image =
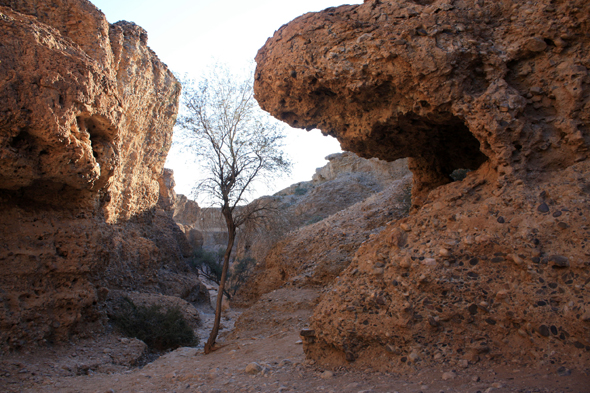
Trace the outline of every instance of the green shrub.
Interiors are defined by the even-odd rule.
[[[148,307],[135,305],[129,298],[126,297],[121,299],[119,310],[113,315],[111,319],[113,323],[121,332],[127,336],[136,338],[146,343],[151,350],[161,350],[173,349],[183,346],[194,346],[198,345],[199,341],[198,337],[194,335],[192,328],[187,323],[178,307],[168,309],[163,311],[161,306],[157,305],[153,305]]]
[[[312,217],[304,223],[304,226],[311,225],[321,221],[326,217],[318,216],[314,216]]]
[[[252,269],[256,264],[256,260],[250,257],[246,257],[237,260],[232,267],[232,271],[228,282],[229,284],[229,292],[233,295],[235,295],[239,289],[246,281],[249,277],[251,273]]]
[[[201,248],[195,251],[192,258],[189,261],[190,266],[197,270],[207,278],[219,284],[222,275],[223,257],[226,250],[220,249],[215,252],[207,251]]]
[[[301,187],[296,187],[296,189],[294,191],[294,195],[300,196],[306,194],[308,191],[308,189]]]
[[[466,178],[468,172],[469,172],[472,170],[460,168],[462,169],[455,169],[450,175],[450,176],[453,180],[454,181],[460,181]]]

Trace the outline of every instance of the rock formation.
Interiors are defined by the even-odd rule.
[[[262,294],[269,292],[286,284],[300,286],[322,286],[330,282],[349,265],[356,250],[369,236],[379,233],[387,222],[407,216],[411,178],[405,159],[389,163],[375,158],[368,161],[348,151],[327,156],[328,164],[317,169],[312,181],[295,184],[265,199],[276,207],[272,215],[262,226],[259,221],[251,228],[247,226],[240,233],[236,255],[238,259],[248,257],[257,261],[254,274],[243,287],[238,296],[238,302],[243,305],[254,301]]]
[[[413,215],[392,224],[360,247],[352,263],[322,298],[304,342],[308,355],[330,365],[349,361],[389,370],[436,362],[455,365],[459,362],[515,359],[523,364],[542,365],[590,362],[590,306],[589,302],[590,258],[587,248],[590,190],[588,147],[590,140],[590,35],[590,5],[587,1],[485,2],[478,0],[391,1],[371,0],[361,5],[343,6],[305,15],[280,28],[258,53],[255,89],[261,107],[294,127],[319,129],[337,138],[346,150],[387,160],[407,157],[413,176]],[[472,169],[464,180],[451,183],[450,175],[457,169]]]
[[[182,235],[167,213],[160,214],[157,207],[162,169],[172,139],[172,128],[177,112],[180,86],[172,74],[147,46],[147,32],[129,21],[109,24],[103,14],[87,0],[40,1],[26,0],[0,0],[0,151],[0,263],[2,270],[0,281],[0,349],[16,348],[29,343],[63,339],[84,324],[86,335],[102,329],[101,305],[111,289],[153,291],[180,296],[199,284],[197,279],[186,276],[178,234]]]

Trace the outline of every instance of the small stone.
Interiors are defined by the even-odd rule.
[[[405,257],[399,262],[399,266],[406,269],[410,267],[411,265],[411,258],[409,257]]]
[[[471,381],[474,382],[479,382],[481,380],[479,376],[475,375],[471,377]]]
[[[454,379],[456,376],[457,375],[453,372],[446,372],[442,374],[442,380],[445,381]]]
[[[320,376],[320,378],[325,379],[329,379],[333,378],[334,375],[332,371],[326,370],[328,371],[324,371]]]
[[[569,260],[567,257],[560,255],[552,255],[549,260],[552,261],[554,266],[559,267],[569,267],[570,265]]]
[[[547,47],[547,45],[543,39],[536,37],[532,37],[526,41],[524,45],[526,49],[532,52],[539,52],[544,51]]]
[[[501,224],[505,223],[505,221],[504,217],[501,216],[497,218],[497,222]]]
[[[419,359],[420,358],[418,353],[415,351],[413,351],[409,356],[409,358],[411,361],[415,361]]]
[[[255,362],[251,362],[253,363],[250,363],[246,366],[245,371],[247,373],[253,375],[257,374],[263,370],[261,369],[263,369],[261,365]]]
[[[425,258],[422,262],[423,265],[430,266],[435,266],[436,264],[436,260],[433,258]]]
[[[428,35],[427,31],[422,28],[418,28],[417,30],[416,28],[416,34],[422,36],[426,36]]]
[[[451,256],[451,252],[447,249],[445,248],[441,248],[439,251],[439,255],[442,257],[446,258]]]
[[[544,325],[540,325],[538,329],[539,334],[545,337],[549,337],[550,335],[550,330],[548,326]]]
[[[540,213],[545,213],[549,212],[549,208],[547,204],[546,203],[542,203],[542,204],[538,206],[537,211],[542,212]]]
[[[572,372],[570,371],[572,370],[565,368],[567,367],[562,366],[558,368],[557,372],[559,376],[570,376]]]
[[[558,216],[559,218],[562,214],[562,212],[561,211],[555,211],[552,215],[552,216],[557,218]]]
[[[279,367],[291,366],[292,364],[291,360],[287,359],[283,359],[279,364]]]

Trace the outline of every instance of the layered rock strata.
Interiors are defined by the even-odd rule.
[[[260,106],[296,128],[316,128],[337,138],[345,149],[362,155],[390,160],[407,156],[413,175],[413,216],[395,223],[360,247],[352,264],[319,303],[306,339],[306,353],[329,364],[355,361],[383,369],[396,369],[434,362],[452,365],[462,362],[517,359],[521,363],[547,366],[564,363],[587,364],[590,359],[590,306],[587,293],[590,280],[590,258],[587,251],[589,187],[590,96],[589,55],[590,6],[586,1],[486,2],[477,0],[401,1],[370,0],[361,5],[343,6],[305,15],[280,28],[258,53],[255,89]],[[465,179],[452,184],[450,175],[457,169],[472,170]]]
[[[172,129],[177,111],[180,86],[172,74],[147,46],[147,32],[129,21],[109,24],[101,12],[86,0],[41,1],[1,0],[0,5],[0,160],[0,262],[2,269],[0,280],[0,347],[4,349],[65,338],[82,326],[88,335],[100,330],[104,321],[99,307],[111,289],[139,289],[179,296],[199,284],[196,279],[185,277],[178,231],[169,214],[158,214],[159,180],[172,137]]]

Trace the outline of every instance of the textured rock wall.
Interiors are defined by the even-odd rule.
[[[328,164],[323,167],[316,169],[316,173],[313,175],[312,182],[315,184],[325,183],[327,181],[334,180],[340,176],[345,176],[354,173],[367,173],[376,182],[386,184],[390,183],[394,179],[399,179],[408,174],[408,167],[407,160],[401,159],[393,163],[373,158],[368,160],[360,158],[356,154],[349,152],[343,152],[330,155],[326,157]]]
[[[186,295],[197,283],[196,279],[184,277],[186,270],[182,262],[181,233],[165,210],[156,208],[160,189],[159,179],[170,143],[177,109],[180,86],[167,68],[147,46],[147,33],[129,21],[110,25],[98,9],[86,0],[43,1],[23,0],[1,0],[0,5],[0,140],[0,284],[0,348],[16,348],[29,343],[63,339],[83,325],[88,335],[102,329],[101,303],[111,289],[154,291],[177,296]]]
[[[588,144],[590,137],[590,53],[590,6],[587,1],[487,2],[477,0],[435,1],[371,1],[361,5],[343,6],[305,15],[280,28],[258,53],[255,92],[262,107],[293,126],[310,129],[316,127],[338,139],[347,151],[388,160],[407,156],[413,175],[413,215],[391,225],[358,249],[355,259],[317,306],[305,346],[308,355],[327,363],[355,362],[393,371],[437,361],[452,366],[486,360],[511,361],[537,366],[568,364],[578,367],[590,360],[590,306],[588,299],[590,260],[587,249],[589,211]],[[450,174],[457,169],[473,169],[464,180],[451,183]]]
[[[236,254],[238,258],[250,257],[256,261],[254,273],[241,289],[237,300],[242,303],[250,303],[261,295],[287,284],[320,286],[328,284],[350,264],[355,251],[370,236],[379,233],[387,222],[404,217],[409,211],[409,195],[411,184],[407,161],[403,159],[393,162],[387,162],[377,159],[366,160],[350,152],[328,155],[328,164],[316,170],[313,181],[298,183],[278,192],[274,196],[263,198],[276,209],[264,223],[257,222],[251,227],[247,225],[240,233]]]

